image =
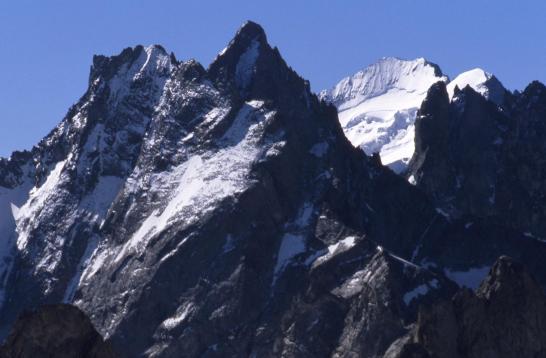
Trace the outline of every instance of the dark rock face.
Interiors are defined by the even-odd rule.
[[[546,212],[543,204],[546,197],[546,179],[544,171],[546,148],[544,141],[546,133],[546,87],[535,81],[524,92],[514,94],[506,93],[501,106],[486,99],[468,87],[457,92],[450,103],[443,83],[438,83],[431,88],[420,110],[416,124],[416,150],[409,169],[409,176],[434,200],[435,204],[454,218],[467,214],[490,218],[501,224],[540,238],[546,237]]]
[[[48,357],[71,358],[112,358],[116,357],[109,343],[104,342],[99,333],[95,330],[88,317],[76,307],[68,305],[45,305],[34,311],[22,313],[14,325],[12,331],[0,349],[0,358],[37,358]]]
[[[0,333],[4,334],[21,311],[44,303],[69,302],[87,313],[96,328],[120,353],[129,357],[229,357],[252,356],[318,357],[381,357],[417,318],[418,306],[448,300],[465,281],[460,276],[489,268],[499,255],[509,253],[528,262],[533,272],[546,279],[543,243],[473,215],[455,220],[446,219],[423,192],[349,144],[339,125],[335,108],[317,99],[304,80],[285,64],[277,49],[271,48],[261,27],[247,22],[207,70],[194,61],[179,62],[159,46],[128,48],[116,57],[94,57],[89,89],[56,129],[26,156],[1,162],[0,170],[9,171],[15,179],[2,187],[10,198],[22,193],[0,242],[5,243],[0,269]],[[402,345],[409,356],[423,353],[421,347]],[[0,210],[14,202],[0,198]],[[450,105],[442,102],[438,108],[449,112]]]
[[[522,265],[507,257],[501,257],[492,268],[488,276],[482,283],[476,293],[466,289],[457,293],[452,300],[438,303],[420,310],[417,322],[411,333],[398,344],[391,347],[390,357],[420,357],[472,358],[476,357],[542,357],[546,355],[546,298],[543,291],[536,281],[525,271]]]

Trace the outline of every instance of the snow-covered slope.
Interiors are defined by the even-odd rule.
[[[421,58],[409,61],[388,57],[342,80],[330,90],[321,92],[321,97],[338,107],[339,119],[347,137],[355,146],[359,146],[368,154],[379,152],[383,163],[398,172],[403,170],[413,154],[414,148],[414,124],[416,113],[430,86],[435,82],[448,80],[436,65],[432,64]]]
[[[506,91],[502,84],[497,80],[495,76],[479,68],[477,68],[464,72],[448,83],[447,88],[450,99],[452,99],[455,91],[455,87],[462,89],[468,85],[486,98],[499,105],[502,103]]]
[[[353,145],[360,147],[369,155],[378,151],[383,164],[399,173],[404,171],[415,150],[414,142],[415,132],[414,124],[417,112],[431,85],[439,81],[446,82],[450,100],[453,96],[456,88],[462,89],[468,85],[486,98],[501,106],[507,91],[495,76],[478,68],[462,73],[449,83],[448,76],[443,75],[438,66],[420,58],[410,61],[390,57],[384,58],[351,76],[343,79],[330,90],[321,91],[321,98],[335,105],[338,109],[339,120],[347,137]]]

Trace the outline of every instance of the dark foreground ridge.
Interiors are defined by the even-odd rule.
[[[113,358],[118,357],[113,351],[109,343],[103,341],[99,333],[95,330],[88,317],[76,307],[62,304],[42,306],[36,310],[22,314],[15,323],[9,336],[0,349],[0,358],[40,358],[47,357],[70,358]]]

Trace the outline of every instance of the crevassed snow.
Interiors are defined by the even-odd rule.
[[[483,267],[471,268],[466,271],[452,271],[448,269],[444,270],[446,276],[455,282],[461,287],[467,287],[475,290],[481,283],[486,277],[490,270],[490,266],[485,266]]]
[[[249,84],[253,74],[256,60],[257,60],[259,54],[259,50],[260,42],[254,39],[246,50],[240,57],[235,70],[235,75],[236,83],[239,88],[245,89]]]
[[[414,151],[414,125],[416,113],[432,84],[439,81],[447,82],[447,77],[442,75],[435,67],[422,58],[411,61],[402,60],[390,57],[382,59],[378,62],[355,74],[342,80],[331,90],[322,93],[323,98],[337,106],[339,119],[346,135],[353,145],[360,147],[369,155],[378,152],[381,157],[383,164],[390,166],[395,172],[400,172],[405,169]]]
[[[131,238],[123,246],[116,258],[116,262],[120,260],[129,252],[141,253],[152,237],[168,229],[173,222],[178,222],[188,226],[196,222],[204,215],[215,208],[217,203],[242,191],[249,185],[248,175],[252,165],[260,156],[263,149],[258,143],[262,136],[264,123],[273,118],[275,112],[266,112],[263,108],[263,101],[252,101],[246,103],[238,113],[231,126],[220,140],[221,148],[216,151],[206,152],[192,155],[188,160],[169,172],[164,172],[151,175],[150,182],[155,191],[169,193],[165,206],[156,209],[153,213],[142,222]]]

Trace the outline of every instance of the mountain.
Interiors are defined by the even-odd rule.
[[[469,86],[487,99],[500,106],[503,104],[507,91],[495,76],[479,68],[478,68],[461,73],[447,84],[447,89],[450,99],[452,99],[456,90],[454,88],[463,89],[467,86]]]
[[[525,270],[521,264],[507,257],[501,257],[494,265],[486,278],[475,293],[467,289],[461,290],[451,299],[420,310],[417,322],[410,333],[393,344],[385,356],[390,358],[417,357],[423,358],[432,357],[458,358],[467,357],[482,357],[486,358],[503,357],[543,357],[546,353],[546,298],[543,290]]]
[[[457,91],[451,100],[445,85],[437,84],[431,88],[420,110],[416,125],[416,150],[408,171],[408,177],[419,187],[446,213],[452,217],[460,217],[468,214],[484,217],[523,232],[528,236],[543,240],[546,236],[544,201],[546,197],[545,175],[544,170],[546,148],[544,141],[546,134],[546,87],[538,82],[532,82],[522,93],[506,94],[504,105],[500,107],[469,87]]]
[[[413,60],[403,60],[391,57],[384,58],[351,76],[343,79],[330,90],[321,91],[320,98],[338,107],[339,119],[346,135],[353,145],[361,148],[369,155],[379,152],[382,163],[398,173],[404,172],[414,152],[415,122],[417,112],[426,96],[429,88],[438,81],[447,83],[448,92],[451,99],[456,90],[469,86],[488,99],[499,105],[503,103],[507,91],[495,76],[480,69],[474,69],[461,74],[451,81],[443,74],[438,66],[420,58]]]
[[[523,262],[542,287],[546,287],[545,243],[519,229],[470,213],[456,218],[446,214],[418,179],[416,187],[381,164],[379,155],[368,156],[345,138],[335,107],[318,98],[269,43],[261,26],[247,21],[207,69],[194,60],[180,61],[160,46],[126,48],[117,57],[94,56],[86,92],[54,130],[29,152],[18,152],[0,162],[2,232],[0,332],[2,337],[19,332],[13,324],[22,313],[47,304],[70,303],[86,314],[97,331],[123,357],[225,357],[260,356],[313,357],[381,357],[399,339],[409,334],[422,305],[430,307],[450,299],[463,286],[475,289],[501,254]]]
[[[403,170],[413,154],[414,131],[413,127],[416,113],[427,92],[431,85],[438,81],[448,81],[447,77],[443,75],[438,66],[428,62],[422,58],[410,61],[390,57],[384,58],[352,76],[344,78],[330,90],[321,92],[321,98],[335,105],[338,109],[340,122],[346,135],[353,145],[360,147],[369,155],[379,151],[383,163],[398,172]]]

